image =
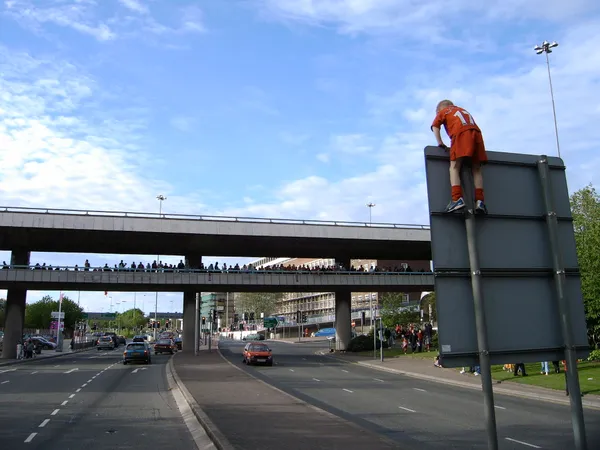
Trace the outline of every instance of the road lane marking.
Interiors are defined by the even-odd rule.
[[[33,432],[35,433],[32,433],[25,439],[24,443],[28,443],[32,441],[37,434],[37,433]]]
[[[373,380],[380,382],[384,382],[385,381],[377,378],[373,378]]]
[[[16,371],[16,368],[11,369],[1,370],[0,373],[1,374],[9,372]]]
[[[422,392],[427,392],[426,390],[419,388],[412,388],[415,390]]]
[[[0,384],[4,384],[9,383],[9,380],[7,380],[0,383]]]
[[[55,368],[56,368],[60,366],[60,364],[56,365],[52,366]]]
[[[306,361],[308,359],[306,358],[302,358],[302,360]]]
[[[79,393],[81,390],[81,388],[79,388],[74,392]]]
[[[66,405],[68,402],[68,400],[66,400],[62,402],[61,405],[62,406],[66,406]]]
[[[72,394],[69,396],[69,400],[70,399],[74,398],[76,394]]]
[[[541,449],[542,447],[532,444],[514,439],[506,437],[505,439],[509,441],[524,445],[525,446],[527,446],[533,448]]]
[[[90,379],[86,382],[89,383],[93,382],[92,381],[92,379]]]
[[[342,372],[349,373],[348,370],[342,369],[341,370]]]
[[[61,409],[56,409],[49,415],[53,416],[57,414],[60,410]]]
[[[69,370],[63,373],[67,374],[75,372],[73,371],[78,371],[78,368],[74,368]]]
[[[38,373],[37,369],[36,371],[31,372],[30,375],[32,375]]]
[[[294,370],[292,369],[288,369],[292,372],[294,372]]]
[[[353,391],[348,389],[343,388],[342,390],[347,391],[345,392],[353,393]]]
[[[504,410],[507,408],[495,405],[494,407],[498,409]]]
[[[405,407],[399,406],[398,407],[398,408],[406,411],[415,413],[416,411]]]
[[[99,357],[97,356],[92,356],[87,359],[95,359]]]
[[[313,378],[314,381],[320,382],[320,380],[316,378]]]
[[[45,427],[50,421],[50,419],[46,419],[37,427],[41,428]]]
[[[81,387],[83,388],[87,386],[87,383],[84,383]]]

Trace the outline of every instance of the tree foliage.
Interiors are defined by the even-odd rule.
[[[121,328],[132,329],[136,329],[147,324],[147,320],[142,310],[138,308],[133,308],[128,310],[121,313],[117,313],[116,319],[113,322],[117,323]]]
[[[51,312],[59,310],[59,302],[48,295],[36,302],[26,305],[25,316],[25,328],[49,329],[52,320],[51,316]],[[63,296],[61,311],[65,313],[64,323],[65,329],[73,329],[76,323],[82,319],[83,309],[66,296]]]
[[[600,342],[600,197],[592,185],[588,185],[571,195],[571,205],[578,258],[586,316],[589,337],[592,345],[597,346]]]
[[[0,299],[0,326],[5,326],[5,322],[6,304],[6,299]]]
[[[428,320],[433,323],[435,321],[435,317],[437,313],[436,306],[436,296],[435,292],[431,292],[424,296],[421,301],[421,306],[426,315],[429,315],[429,306],[431,306],[432,317],[429,317]]]
[[[283,293],[252,293],[247,292],[238,294],[236,310],[241,313],[248,312],[254,312],[258,319],[263,312],[266,317],[276,312],[277,308],[277,302],[283,298]]]
[[[399,293],[384,293],[382,297],[381,315],[383,320],[384,326],[389,327],[393,327],[397,324],[404,325],[420,321],[420,315],[419,311],[410,310],[406,308],[407,304],[404,302],[405,294]]]

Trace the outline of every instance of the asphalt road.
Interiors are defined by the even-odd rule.
[[[434,449],[487,449],[482,396],[480,392],[412,378],[337,361],[325,356],[315,355],[315,351],[323,348],[323,344],[287,344],[267,341],[273,350],[275,367],[253,366],[248,368],[240,362],[244,343],[222,340],[220,347],[224,356],[253,375],[303,400],[398,442],[403,448]],[[523,450],[528,448],[559,449],[573,448],[570,409],[566,406],[514,397],[497,395],[495,399],[499,446],[503,450]],[[589,449],[600,448],[600,411],[585,409],[585,415]]]
[[[84,352],[52,359],[42,359],[29,363],[0,367],[0,446],[4,449],[74,450],[79,449],[94,450],[167,448],[192,449],[196,447],[168,388],[165,372],[168,355],[152,356],[152,365],[123,365],[121,361],[123,346],[113,351]]]

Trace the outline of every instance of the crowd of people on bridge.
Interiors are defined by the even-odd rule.
[[[92,267],[88,259],[86,259],[83,266],[76,265],[72,267],[47,265],[38,263],[29,267],[34,270],[57,270],[124,272],[195,272],[228,273],[232,272],[253,273],[294,272],[329,273],[349,272],[366,273],[411,273],[415,271],[407,264],[390,267],[382,267],[375,265],[361,265],[357,267],[352,265],[348,268],[341,264],[313,266],[305,265],[289,265],[279,264],[258,268],[252,264],[234,265],[228,265],[224,263],[220,266],[218,262],[205,266],[202,262],[199,268],[190,268],[182,259],[177,265],[155,260],[151,263],[135,262],[128,264],[122,260],[111,268],[106,262],[104,266]],[[2,266],[3,270],[13,267],[4,261]]]

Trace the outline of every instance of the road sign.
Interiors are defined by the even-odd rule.
[[[489,215],[475,219],[478,250],[491,364],[563,360],[565,355],[553,278],[553,260],[545,219],[545,209],[537,163],[541,156],[488,151],[489,162],[484,168],[484,186]],[[468,246],[463,213],[442,213],[450,199],[449,164],[447,153],[438,147],[427,147],[425,151],[435,285],[440,348],[445,367],[477,366],[478,351]],[[575,243],[564,165],[559,158],[549,157],[550,177],[558,223],[558,235],[566,276],[565,288],[578,356],[582,358],[588,355],[588,342]],[[473,191],[464,189],[465,197]]]
[[[473,179],[469,163],[462,166],[461,179],[466,207],[457,213],[444,213],[445,207],[450,199],[449,160],[447,152],[438,147],[426,147],[425,155],[439,338],[442,362],[445,367],[480,366],[489,449],[498,448],[490,364],[567,360],[570,398],[576,449],[586,449],[585,430],[577,369],[577,359],[589,356],[587,332],[571,212],[564,165],[561,158],[511,153],[488,152],[489,161],[483,170],[485,196],[489,214],[477,216],[474,212]]]
[[[83,313],[81,314],[82,318],[82,319],[86,320],[88,319],[88,315],[87,313]]]
[[[268,317],[263,319],[263,326],[266,328],[276,328],[278,324],[278,321],[276,317]]]
[[[61,311],[60,314],[58,311],[55,311],[51,312],[51,318],[56,319],[64,319],[65,315],[65,313]]]

